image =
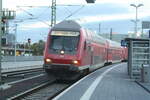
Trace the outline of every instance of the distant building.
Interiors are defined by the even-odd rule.
[[[141,34],[141,37],[144,38],[150,38],[150,34],[149,30],[145,30],[147,31],[143,32],[143,34]]]
[[[2,37],[2,46],[4,47],[8,46],[6,47],[13,47],[14,44],[15,46],[15,35],[13,34],[4,34]]]
[[[29,55],[27,56],[32,55],[32,53],[33,51],[29,49],[20,48],[16,48],[16,56],[25,56]],[[14,56],[15,54],[15,48],[7,47],[2,47],[2,54],[5,56]]]
[[[150,36],[149,32],[150,34],[149,29],[145,30],[144,29],[142,33],[142,31],[138,31],[137,35],[136,36],[135,32],[131,31],[128,32],[128,36],[131,38],[150,38]]]
[[[1,53],[5,56],[14,56],[15,54],[15,50],[16,52],[17,57],[18,56],[22,55],[26,56],[28,55],[32,55],[32,51],[29,46],[27,47],[25,47],[25,44],[22,44],[16,43],[16,51],[15,49],[15,36],[14,34],[10,34],[9,31],[9,26],[8,22],[11,20],[14,20],[16,15],[16,13],[17,12],[13,11],[7,9],[3,9],[2,16],[2,25],[3,23],[2,28],[2,41],[1,39],[2,43],[2,49]]]
[[[4,34],[2,37],[2,51],[1,51],[4,56],[14,56],[15,54],[15,35],[13,34]],[[16,46],[16,55],[19,56],[24,55],[22,56],[30,55],[28,54],[32,55],[32,50],[29,49],[29,47],[25,47],[25,45],[23,44],[17,43]]]

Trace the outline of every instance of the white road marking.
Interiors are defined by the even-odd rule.
[[[78,81],[68,88],[61,93],[59,95],[52,99],[53,100],[57,100],[71,89],[81,82],[83,80],[91,75],[92,75],[98,71],[96,71],[86,76]],[[115,67],[119,66],[121,64],[115,66],[111,68],[110,69],[110,70],[114,68]],[[107,70],[106,69],[106,71],[107,71]],[[85,100],[86,100],[86,99],[85,98]]]
[[[57,100],[66,93],[71,89],[81,82],[83,80],[89,76],[90,75],[94,74],[96,72],[92,73],[86,76],[78,81],[68,88],[61,93],[59,95],[52,99],[53,100]]]
[[[101,81],[104,76],[110,71],[115,68],[119,66],[121,64],[117,65],[113,67],[108,69],[104,72],[97,78],[95,80],[86,91],[80,99],[81,100],[90,100],[91,97],[96,88]]]

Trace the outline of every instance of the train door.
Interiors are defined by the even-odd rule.
[[[90,66],[89,70],[91,71],[95,69],[93,67],[94,63],[94,50],[92,49],[94,49],[91,44],[92,43],[89,43],[87,48],[88,52],[89,62]]]
[[[91,45],[90,47],[90,51],[91,63],[90,65],[92,66],[94,63],[94,53],[93,50],[94,52],[93,48],[94,49]]]
[[[92,38],[93,40],[92,36],[92,32],[91,32],[87,30],[86,32],[87,34],[88,39],[87,44],[87,48],[89,60],[90,63],[89,63],[91,67],[89,68],[92,69],[92,65],[94,64],[94,51],[93,53],[94,49],[93,51],[94,48],[92,46]]]
[[[85,46],[86,50],[88,59],[88,63],[91,67],[94,63],[94,58],[93,53],[94,55],[93,48],[91,42],[87,40],[85,44],[86,44],[86,48]]]
[[[108,63],[108,48],[105,48],[106,52],[106,63]]]
[[[105,61],[106,65],[109,61],[109,42],[107,40],[106,45],[106,49],[105,47],[106,53],[106,57],[105,59],[106,63]]]

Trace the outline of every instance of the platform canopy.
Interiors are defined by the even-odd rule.
[[[142,29],[150,29],[150,21],[142,21]]]

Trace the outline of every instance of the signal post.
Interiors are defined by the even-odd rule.
[[[1,69],[2,69],[1,65],[2,57],[1,52],[2,44],[1,46],[2,33],[2,0],[0,0],[0,87],[2,83],[2,76]],[[0,89],[1,91],[1,87]]]

